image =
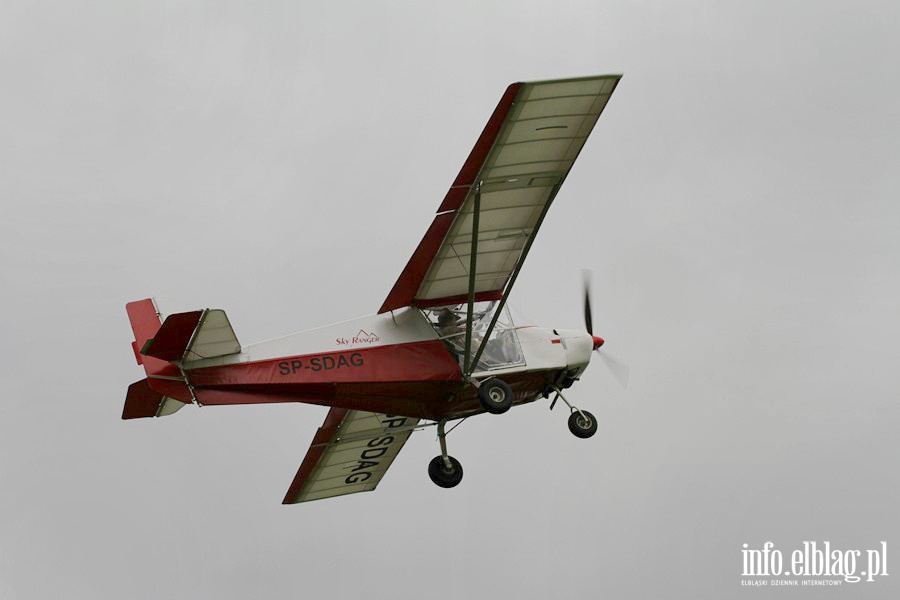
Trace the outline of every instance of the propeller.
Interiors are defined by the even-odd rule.
[[[630,369],[626,364],[615,358],[606,352],[598,349],[597,352],[613,376],[623,389],[627,389],[630,373]]]
[[[592,317],[592,311],[590,295],[591,279],[591,271],[587,270],[583,270],[582,273],[583,277],[584,297],[584,309],[585,323],[587,332],[593,336]]]
[[[604,343],[603,339],[593,334],[592,305],[590,295],[592,273],[588,270],[583,270],[584,304],[584,308],[585,324],[587,332],[591,335],[594,341],[594,349],[599,355],[615,379],[623,388],[627,388],[630,373],[630,369],[626,364],[610,355],[607,351],[601,351],[600,348]]]

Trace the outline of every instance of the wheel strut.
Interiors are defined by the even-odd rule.
[[[568,421],[568,426],[572,434],[583,439],[588,438],[594,435],[598,428],[596,419],[591,413],[581,410],[569,403],[558,387],[552,386],[556,393],[550,407],[551,411],[559,398],[570,408],[570,415]]]
[[[558,387],[554,386],[552,388],[556,393],[556,395],[551,403],[550,410],[554,410],[553,409],[558,399],[562,399],[565,404],[569,407],[571,413],[579,412],[583,416],[585,415],[581,410],[569,403]]]
[[[445,431],[446,419],[440,419],[437,424],[437,433],[440,446],[442,460],[447,470],[452,470],[453,466],[448,455],[446,443],[446,433]]]

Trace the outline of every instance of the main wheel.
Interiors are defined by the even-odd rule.
[[[482,382],[478,389],[478,397],[483,408],[488,412],[494,414],[503,414],[511,408],[513,400],[513,393],[509,385],[501,379],[495,378],[491,378]]]
[[[463,470],[461,465],[458,460],[451,456],[447,456],[452,466],[450,470],[447,469],[442,456],[438,455],[429,462],[428,469],[429,476],[434,483],[440,487],[445,488],[452,488],[459,484],[463,476]]]
[[[598,428],[598,423],[594,415],[587,411],[576,411],[572,412],[568,420],[568,426],[573,435],[580,438],[588,438],[594,435]]]

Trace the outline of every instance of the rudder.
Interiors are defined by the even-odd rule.
[[[126,309],[135,338],[132,346],[137,363],[143,365],[147,374],[158,373],[166,363],[142,356],[140,351],[147,341],[152,339],[161,326],[160,316],[152,298],[126,303]],[[155,360],[158,364],[153,364]]]

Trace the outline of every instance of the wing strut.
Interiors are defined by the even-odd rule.
[[[470,362],[473,314],[475,295],[475,282],[477,271],[477,252],[481,195],[481,182],[477,182],[473,202],[473,218],[468,289],[465,345],[464,370],[465,375],[469,376],[473,370],[472,366],[477,363],[477,358],[481,353],[479,348],[474,362]]]
[[[503,309],[527,255],[536,236],[531,235],[527,240],[512,273],[508,284],[505,289],[488,327],[471,362],[467,364],[464,373],[464,378],[469,378],[474,370],[489,338]],[[535,226],[535,231],[540,227],[562,183],[558,181],[553,187],[548,199],[539,216]],[[470,289],[468,305],[467,341],[471,327],[472,313],[474,301],[473,289],[474,267],[470,275]],[[480,200],[480,189],[476,194],[474,219],[477,224]],[[466,350],[467,356],[469,351],[467,342]],[[472,241],[476,244],[477,237]],[[474,264],[474,257],[472,263]]]

